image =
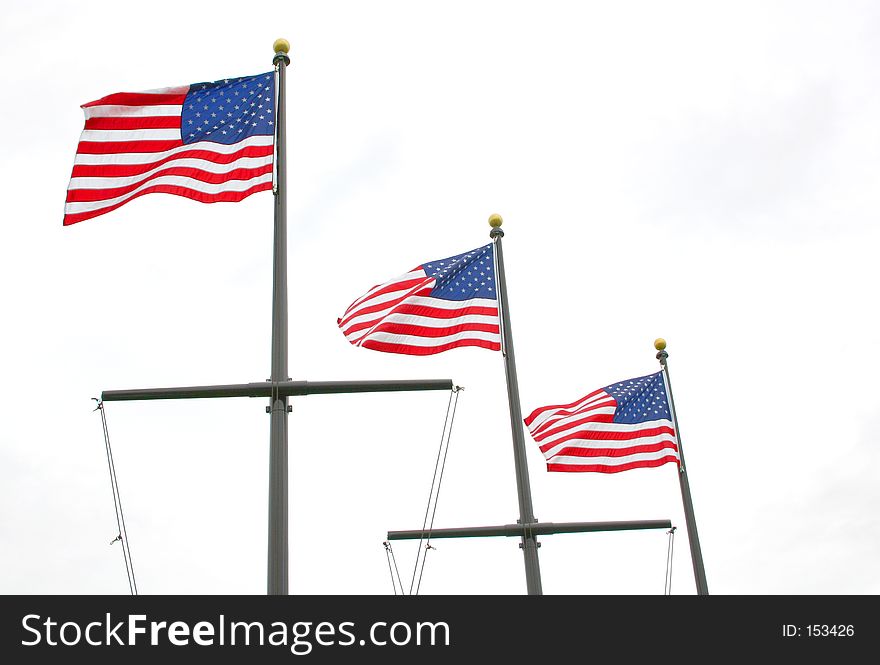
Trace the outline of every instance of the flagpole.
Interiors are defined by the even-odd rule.
[[[286,189],[285,74],[290,46],[288,40],[278,39],[273,46],[275,53],[273,64],[277,66],[277,100],[275,146],[276,185],[274,195],[273,303],[272,314],[271,380],[273,387],[290,379],[288,375],[287,247],[287,204]],[[267,595],[288,595],[288,397],[274,390],[270,400],[270,461],[269,482]]]
[[[489,236],[493,239],[497,265],[496,269],[501,318],[502,348],[506,374],[518,496],[520,515],[519,524],[522,530],[522,540],[520,546],[523,551],[527,586],[527,594],[532,595],[543,595],[537,549],[539,545],[536,539],[536,533],[529,527],[537,522],[533,512],[529,480],[521,409],[512,338],[501,240],[505,233],[501,230],[502,219],[500,215],[494,214],[489,217],[489,223],[492,228]]]
[[[675,410],[667,361],[666,341],[659,337],[654,344],[658,352],[656,356],[662,366],[666,383],[666,388],[672,413],[676,436],[680,463],[679,468],[679,478],[691,556],[698,596],[709,594],[693,508],[682,445],[680,431]]]

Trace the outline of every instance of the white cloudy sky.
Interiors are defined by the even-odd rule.
[[[62,206],[83,118],[79,105],[117,91],[134,91],[269,71],[277,36],[293,44],[288,79],[290,374],[296,380],[448,378],[463,387],[434,526],[515,523],[518,511],[501,354],[466,348],[423,359],[351,348],[336,328],[336,317],[368,287],[429,261],[487,244],[489,214],[500,213],[523,412],[658,369],[652,340],[664,336],[710,593],[717,594],[880,594],[878,326],[877,302],[880,195],[880,8],[872,2],[235,2],[151,3],[136,12],[117,2],[35,3],[13,0],[4,5],[0,42],[5,137],[0,165],[4,201],[0,247],[0,593],[127,594],[128,588],[117,532],[99,415],[92,401],[102,390],[261,381],[270,375],[272,196],[263,192],[239,204],[204,205],[164,194],[144,197],[104,216],[63,229]],[[106,410],[137,580],[142,594],[265,593],[269,421],[261,399],[107,403]],[[299,594],[393,594],[383,541],[387,531],[421,527],[447,402],[446,393],[295,397],[290,422],[290,591]],[[675,526],[672,594],[696,593],[674,466],[615,474],[548,474],[536,446],[527,438],[534,509],[542,522],[670,519]],[[668,536],[657,531],[544,536],[539,556],[545,594],[663,594]],[[422,594],[521,594],[526,588],[517,539],[435,540],[421,583]],[[393,549],[403,579],[411,579],[416,546],[398,542]]]

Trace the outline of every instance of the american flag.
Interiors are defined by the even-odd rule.
[[[64,225],[69,225],[107,213],[144,194],[159,192],[174,194],[204,202],[239,201],[256,192],[272,188],[275,88],[274,71],[262,74],[134,93],[116,93],[83,105],[85,124],[77,149],[65,206]]]
[[[594,391],[570,404],[541,407],[533,411],[524,422],[546,458],[548,471],[613,473],[640,467],[655,467],[670,462],[679,463],[678,447],[662,372],[622,381]]]
[[[474,346],[500,351],[500,331],[494,262],[494,246],[490,244],[452,257],[426,263],[397,278],[376,286],[352,303],[337,322],[350,344],[384,352],[415,355],[435,354],[457,347]]]

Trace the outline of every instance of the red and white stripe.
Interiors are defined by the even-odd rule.
[[[181,196],[207,203],[222,201],[237,202],[258,191],[272,190],[274,136],[251,136],[232,145],[204,141],[184,145],[180,130],[181,109],[190,86],[184,86],[134,93],[117,93],[83,105],[85,124],[77,149],[65,207],[64,225],[69,225],[107,213],[144,194],[162,192]]]
[[[476,298],[458,301],[435,298],[430,295],[436,281],[420,267],[386,283],[375,286],[349,306],[337,323],[350,344],[384,352],[414,355],[436,354],[456,347],[471,346],[500,350],[500,330],[497,303],[496,299]]]
[[[541,407],[533,411],[524,422],[546,458],[548,471],[614,473],[641,467],[655,467],[672,462],[679,463],[678,447],[672,421],[665,418],[635,424],[613,423],[617,401],[603,389],[599,389],[570,404]]]

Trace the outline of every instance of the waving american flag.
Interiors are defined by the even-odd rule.
[[[449,258],[427,262],[396,278],[375,286],[351,304],[338,320],[338,325],[351,344],[383,352],[416,355],[436,354],[456,347],[473,346],[500,351],[500,331],[494,261],[494,246],[490,244]]]
[[[134,93],[116,93],[83,105],[85,124],[77,149],[65,205],[64,226],[69,225],[107,213],[144,194],[160,192],[174,194],[207,203],[222,201],[240,201],[255,192],[272,189],[275,118],[275,88],[274,71],[262,74]]]
[[[662,372],[622,381],[591,392],[579,400],[568,404],[547,406],[536,409],[525,419],[525,424],[545,457],[548,471],[613,473],[641,467],[655,467],[671,462],[679,463],[678,446]]]

